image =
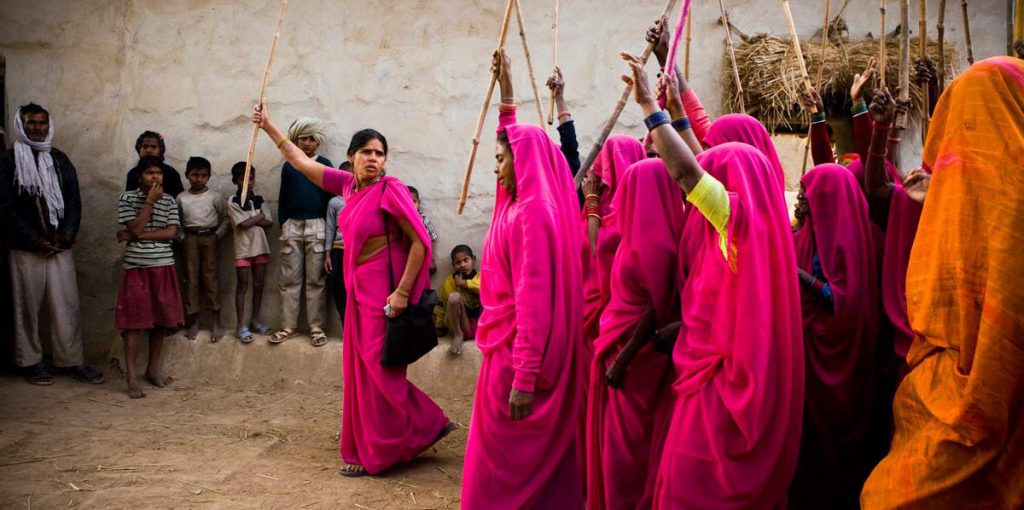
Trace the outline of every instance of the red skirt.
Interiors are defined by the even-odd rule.
[[[156,267],[134,268],[125,269],[118,295],[115,313],[115,326],[121,330],[145,330],[159,327],[168,328],[180,327],[185,322],[178,279],[174,265]]]

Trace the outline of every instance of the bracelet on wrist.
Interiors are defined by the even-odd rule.
[[[678,131],[683,131],[691,128],[691,122],[688,117],[684,117],[674,120],[671,124],[674,129]]]
[[[668,124],[671,122],[667,113],[663,111],[659,110],[646,117],[644,121],[648,131],[652,131],[657,128],[663,125]]]
[[[286,137],[276,143],[277,148],[280,149],[284,146],[283,145],[289,141],[289,139],[290,138]]]
[[[891,142],[897,142],[897,143],[901,141],[901,137],[888,137],[887,140],[887,142],[893,143]]]
[[[884,150],[880,153],[878,153],[873,151],[869,151],[869,155],[883,158],[887,156],[887,151]]]
[[[811,121],[812,123],[816,123],[825,122],[826,118],[825,112],[824,111],[820,111],[815,113],[811,115]]]
[[[403,288],[400,287],[396,288],[395,293],[402,297],[406,298],[410,297],[410,292]]]
[[[590,199],[599,200],[600,198],[600,196],[596,194],[592,193],[585,195],[585,198],[589,200]]]

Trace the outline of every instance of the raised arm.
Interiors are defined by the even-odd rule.
[[[884,89],[879,89],[874,92],[874,97],[869,110],[875,124],[865,165],[863,189],[868,200],[869,206],[873,207],[881,202],[887,202],[891,196],[893,185],[886,170],[886,144],[895,112],[895,102],[889,92]]]
[[[558,115],[558,128],[561,151],[566,158],[573,177],[580,170],[581,164],[578,143],[573,119],[564,98],[564,80],[560,69],[556,67],[554,75],[549,78],[546,84],[554,96]]]
[[[502,47],[494,52],[492,59],[492,73],[496,74],[500,92],[501,102],[499,108],[499,113],[498,132],[502,131],[505,127],[517,123],[514,91],[511,76],[511,61]]]
[[[855,74],[850,93],[852,104],[851,110],[853,134],[857,152],[862,161],[866,160],[871,138],[872,128],[871,119],[867,112],[867,108],[863,96],[864,91],[872,76],[876,62],[875,58],[871,56],[863,73]]]
[[[686,116],[689,118],[694,136],[699,143],[706,135],[711,123],[710,118],[706,113],[696,93],[688,84],[677,64],[674,70],[674,74]],[[655,45],[653,52],[658,60],[660,68],[665,69],[670,40],[667,20],[663,19],[651,26],[646,33],[647,42]]]
[[[254,107],[251,119],[253,123],[259,125],[275,144],[289,163],[319,187],[323,188],[324,165],[310,158],[284,135],[278,127],[271,119],[265,103],[260,103]]]
[[[830,138],[828,134],[826,118],[823,102],[817,91],[813,90],[809,90],[800,95],[805,107],[809,112],[816,109],[817,113],[813,114],[811,123],[810,136],[809,140],[814,166],[827,163],[834,163],[835,161]]]
[[[672,121],[672,126],[681,137],[689,148],[695,155],[703,152],[703,148],[694,132],[692,124],[684,105],[678,85],[678,81],[674,80],[659,80],[659,96],[665,97],[666,110],[668,111]]]

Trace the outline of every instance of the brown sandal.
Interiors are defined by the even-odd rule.
[[[311,343],[314,347],[318,347],[322,346],[326,344],[328,340],[326,333],[320,329],[313,329],[311,332]]]
[[[297,335],[297,329],[286,328],[278,331],[273,334],[267,341],[271,344],[280,344],[293,337]]]

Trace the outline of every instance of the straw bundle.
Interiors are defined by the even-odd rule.
[[[743,97],[747,113],[761,120],[769,130],[792,130],[808,124],[800,106],[800,94],[802,90],[802,76],[793,46],[788,39],[767,34],[748,36],[741,34],[741,42],[735,46],[736,59],[742,81]],[[831,38],[822,52],[820,37],[816,40],[802,40],[801,45],[808,69],[817,69],[821,64],[824,53],[825,75],[818,91],[826,105],[826,110],[849,107],[849,91],[854,74],[862,72],[870,58],[878,54],[878,42],[870,38],[852,42]],[[728,55],[724,55],[720,80],[723,92],[723,111],[736,111],[739,103]],[[899,57],[899,45],[890,45],[887,49],[887,63],[890,69],[898,69]],[[922,103],[923,91],[915,84],[911,84],[911,94],[914,104],[910,113],[917,114]],[[948,75],[956,74],[951,64],[957,60],[956,49],[948,44],[944,52]],[[934,60],[938,60],[939,47],[936,41],[928,39],[928,54]],[[885,77],[891,92],[896,90],[899,73],[894,72]],[[916,37],[911,39],[913,48],[918,45]]]

